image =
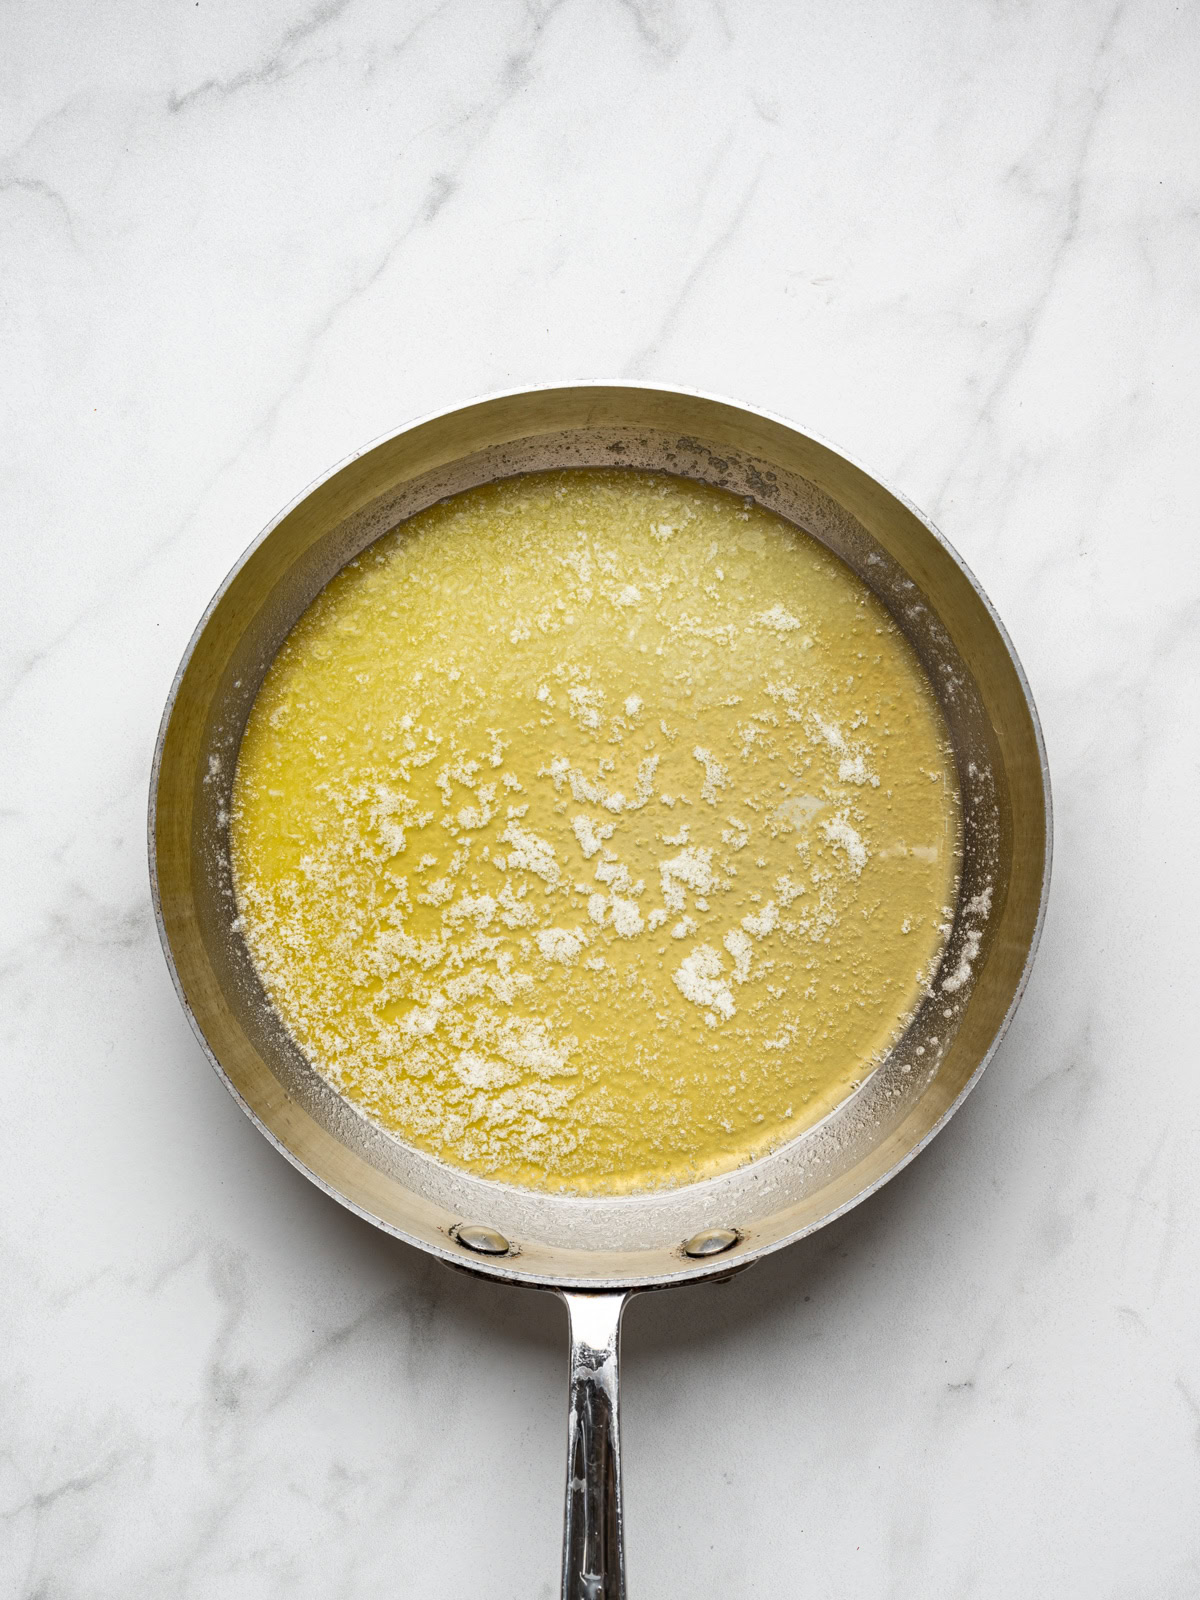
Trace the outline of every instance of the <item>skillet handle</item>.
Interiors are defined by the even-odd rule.
[[[619,1332],[622,1314],[630,1296],[628,1292],[559,1292],[568,1309],[571,1339],[568,1453],[564,1535],[563,1600],[626,1600],[621,1505],[618,1394]]]

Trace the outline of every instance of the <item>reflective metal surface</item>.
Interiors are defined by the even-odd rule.
[[[698,1259],[727,1252],[738,1243],[740,1236],[736,1230],[728,1229],[710,1229],[693,1236],[685,1242],[682,1248],[685,1256]]]
[[[479,1254],[494,1256],[505,1256],[512,1253],[512,1246],[504,1236],[495,1230],[480,1225],[464,1224],[455,1227],[451,1232],[451,1237],[458,1243]]]
[[[488,1277],[562,1291],[624,1290],[720,1277],[815,1230],[881,1186],[945,1124],[985,1066],[1024,988],[1043,914],[1050,860],[1049,782],[1037,719],[1023,674],[999,621],[964,565],[913,508],[822,442],[762,413],[680,390],[598,383],[501,395],[416,424],[345,462],[286,510],[248,551],[205,613],[173,685],[156,750],[150,810],[151,877],[161,937],[180,997],[217,1072],[276,1148],[337,1200],[401,1239]],[[241,734],[262,677],[290,628],[326,582],[365,546],[429,503],[480,483],[521,471],[601,464],[664,469],[748,494],[821,540],[873,589],[908,636],[941,703],[954,746],[964,807],[963,880],[948,949],[929,996],[886,1060],[829,1117],[775,1153],[707,1182],[646,1195],[594,1199],[523,1191],[456,1171],[400,1143],[341,1100],[304,1059],[267,1002],[235,924],[227,835],[230,793]],[[737,1235],[723,1250],[692,1254],[681,1244],[719,1229]],[[491,1233],[509,1248],[484,1253],[467,1229]],[[611,1452],[599,1452],[616,1492],[615,1388]],[[600,1544],[620,1549],[618,1517]]]
[[[571,1344],[567,1468],[564,1527],[563,1600],[625,1600],[618,1396],[620,1322],[630,1295],[623,1292],[597,1293],[563,1292],[570,1321]]]

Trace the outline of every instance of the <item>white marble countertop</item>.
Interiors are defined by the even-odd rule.
[[[15,1],[0,16],[0,385],[3,391],[3,1012],[0,1592],[27,1600],[307,1600],[556,1594],[565,1402],[564,1315],[556,1301],[455,1276],[341,1212],[271,1151],[211,1074],[175,1000],[149,913],[143,820],[151,749],[171,674],[206,599],[261,524],[329,464],[415,416],[488,390],[576,377],[643,377],[730,394],[822,432],[928,510],[979,576],[1015,637],[1044,719],[1058,804],[1055,879],[1039,962],[1019,1017],[970,1104],[919,1162],[849,1218],[728,1285],[643,1298],[627,1316],[624,1401],[630,1579],[635,1596],[1188,1600],[1200,1593],[1200,1162],[1195,1003],[1200,604],[1197,509],[1200,11],[1165,0],[842,4],[755,0],[331,0]]]

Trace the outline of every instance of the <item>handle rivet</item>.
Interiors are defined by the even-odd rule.
[[[459,1244],[477,1253],[496,1256],[508,1254],[512,1248],[507,1238],[497,1231],[482,1225],[463,1224],[451,1229],[451,1235]]]
[[[730,1229],[710,1229],[696,1234],[683,1243],[683,1253],[690,1258],[702,1258],[723,1253],[738,1243],[741,1237],[738,1231]]]

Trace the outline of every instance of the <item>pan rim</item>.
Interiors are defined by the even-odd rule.
[[[993,1058],[1025,993],[1045,922],[1052,872],[1053,846],[1053,797],[1043,730],[1026,672],[1004,623],[971,568],[937,526],[910,499],[822,435],[764,407],[688,386],[623,379],[596,378],[518,386],[489,392],[423,414],[346,455],[295,495],[242,551],[210,599],[189,638],[170,685],[153,750],[147,822],[150,891],[158,934],[177,997],[210,1065],[242,1111],[286,1160],[333,1200],[381,1231],[452,1266],[498,1282],[548,1290],[633,1291],[686,1285],[726,1276],[800,1241],[843,1216],[876,1193],[920,1154],[958,1111]],[[670,395],[736,410],[798,434],[851,466],[905,509],[943,549],[967,581],[994,626],[1014,670],[1029,719],[1040,770],[1044,813],[1042,878],[1036,912],[1023,963],[1006,1010],[971,1075],[934,1123],[883,1172],[834,1209],[785,1236],[688,1266],[679,1272],[580,1277],[522,1270],[519,1255],[489,1261],[479,1256],[467,1259],[447,1240],[446,1246],[413,1235],[361,1207],[302,1161],[264,1121],[234,1084],[209,1043],[185,993],[163,912],[157,861],[158,799],[165,744],[179,692],[197,647],[215,611],[250,560],[283,521],[319,489],[362,458],[420,428],[470,410],[503,401],[587,389]]]

